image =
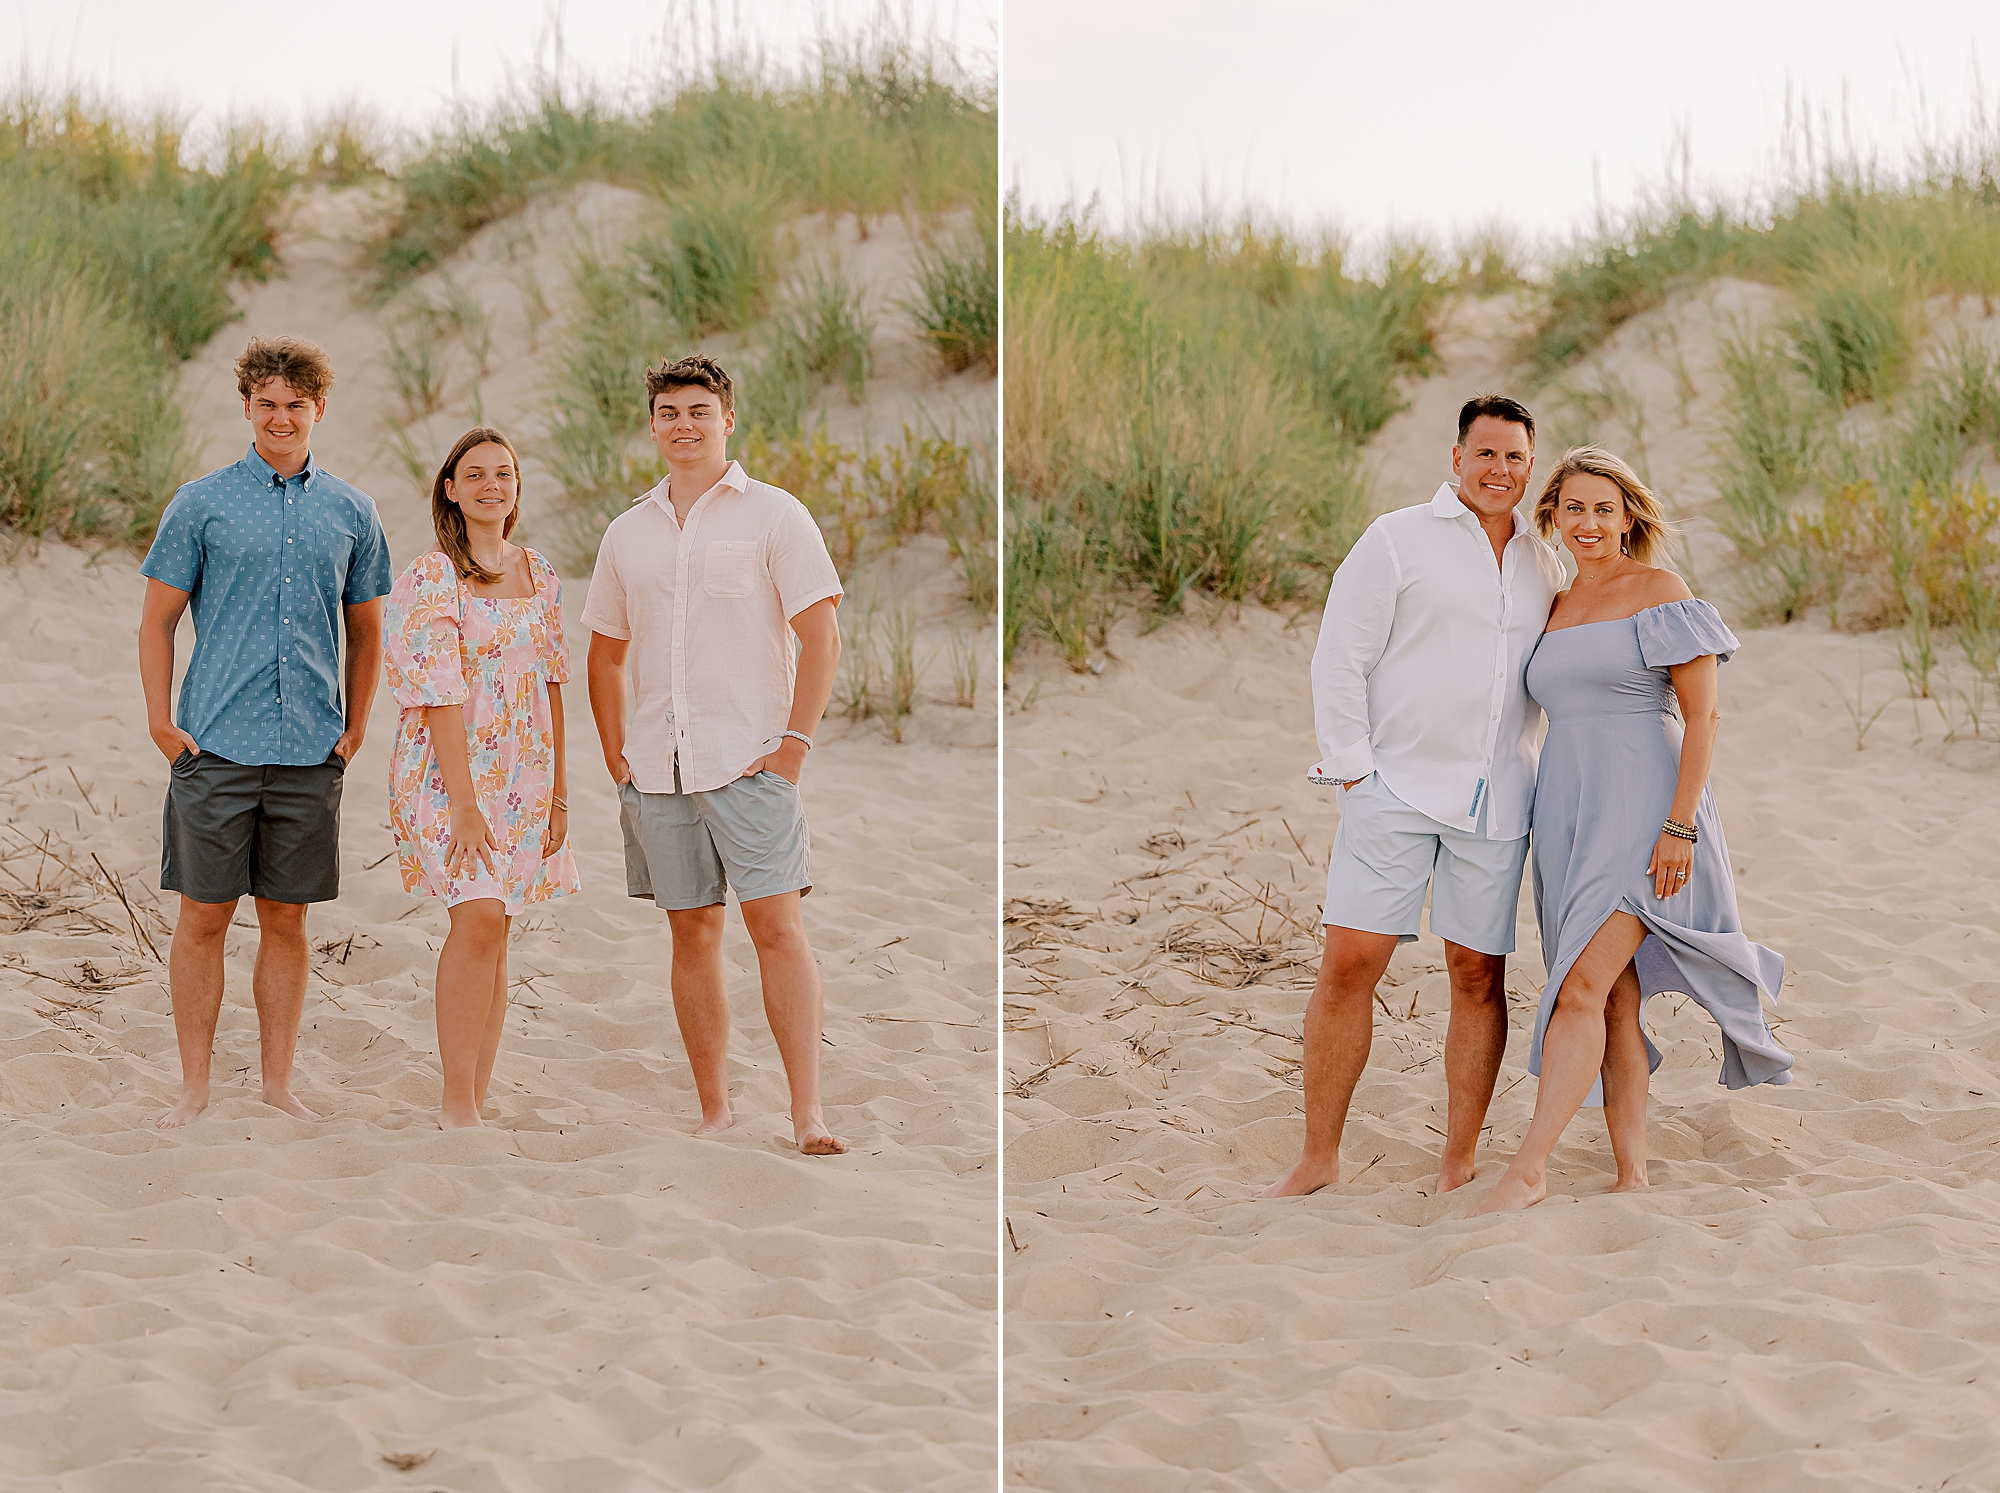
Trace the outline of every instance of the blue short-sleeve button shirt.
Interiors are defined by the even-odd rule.
[[[196,642],[179,697],[177,723],[208,753],[245,765],[312,765],[326,760],[344,728],[339,673],[341,607],[383,597],[393,582],[390,557],[374,502],[367,494],[309,462],[299,474],[282,479],[253,447],[242,460],[180,487],[163,515],[141,573],[190,594]]]

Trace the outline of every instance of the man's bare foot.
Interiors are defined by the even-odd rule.
[[[718,1134],[730,1128],[733,1124],[733,1114],[726,1106],[714,1113],[704,1112],[702,1121],[694,1133],[697,1137]]]
[[[1613,1193],[1621,1193],[1646,1189],[1649,1185],[1646,1174],[1641,1172],[1629,1177],[1620,1177],[1609,1191]]]
[[[1544,1200],[1546,1193],[1545,1177],[1531,1184],[1510,1170],[1487,1196],[1469,1210],[1465,1216],[1472,1217],[1501,1212],[1524,1210]]]
[[[1476,1164],[1471,1162],[1459,1163],[1447,1160],[1441,1163],[1437,1186],[1438,1194],[1450,1192],[1471,1182],[1476,1177]]]
[[[1339,1163],[1336,1156],[1331,1162],[1320,1162],[1303,1159],[1284,1177],[1256,1194],[1261,1198],[1275,1198],[1304,1196],[1340,1181]]]
[[[165,1130],[182,1127],[200,1114],[207,1106],[209,1095],[205,1085],[200,1088],[184,1088],[180,1099],[173,1107],[154,1122],[155,1129]]]
[[[309,1121],[319,1121],[324,1118],[299,1101],[288,1089],[280,1090],[265,1088],[263,1096],[264,1102],[296,1118]]]

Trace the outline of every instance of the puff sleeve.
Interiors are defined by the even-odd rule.
[[[559,575],[552,564],[537,552],[530,550],[530,555],[537,577],[537,591],[540,603],[535,629],[539,670],[546,683],[563,684],[569,680],[569,660],[565,641],[562,605],[562,587]]]
[[[399,705],[406,709],[464,704],[469,694],[462,639],[462,593],[454,566],[441,551],[431,551],[415,560],[396,581],[389,594],[384,621],[384,651],[386,680]]]
[[[1698,598],[1667,603],[1640,611],[1634,618],[1644,666],[1655,669],[1668,668],[1707,655],[1714,655],[1719,663],[1727,662],[1740,645],[1711,604]]]

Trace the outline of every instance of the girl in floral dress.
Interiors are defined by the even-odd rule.
[[[396,581],[385,613],[385,654],[388,684],[402,709],[391,764],[390,814],[405,890],[444,898],[452,925],[438,963],[435,1004],[443,1079],[440,1127],[478,1126],[504,1023],[508,988],[506,947],[511,918],[526,906],[579,890],[578,874],[568,842],[561,684],[567,679],[559,577],[541,554],[507,542],[519,516],[519,465],[511,443],[497,430],[480,426],[460,437],[435,478],[431,503],[438,548],[417,558]]]

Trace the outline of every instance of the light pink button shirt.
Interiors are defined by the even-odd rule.
[[[725,786],[778,744],[791,711],[797,652],[789,621],[814,603],[843,593],[818,524],[796,497],[751,478],[733,460],[719,482],[693,504],[683,527],[669,499],[667,478],[610,523],[602,540],[582,620],[589,631],[633,643],[628,658],[633,686],[625,752],[635,786],[647,793],[673,793],[676,755],[682,791],[705,793]]]

